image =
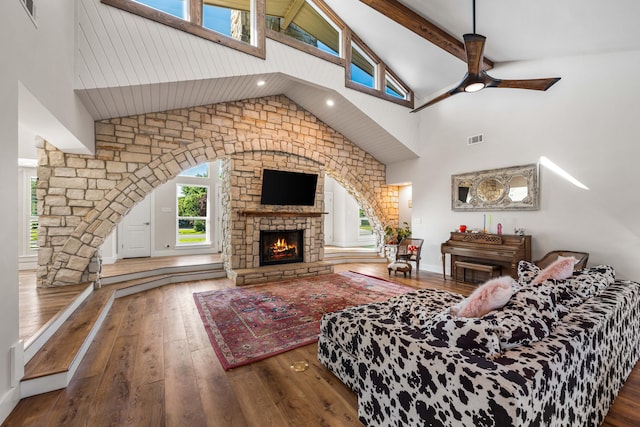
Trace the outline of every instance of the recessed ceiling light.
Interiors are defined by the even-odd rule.
[[[331,107],[332,106],[334,106],[334,101],[330,99],[329,98],[326,102],[327,105]]]
[[[257,86],[264,86],[266,84],[265,80],[258,80],[257,82]]]

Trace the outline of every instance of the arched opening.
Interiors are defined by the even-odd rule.
[[[100,197],[91,202],[77,201],[78,208],[64,218],[64,226],[54,217],[49,216],[49,224],[44,229],[44,250],[39,260],[38,278],[41,286],[55,286],[94,280],[87,268],[97,249],[131,209],[154,190],[186,170],[204,162],[222,161],[223,169],[230,173],[228,180],[221,180],[222,228],[222,253],[229,271],[253,264],[252,237],[238,238],[238,229],[255,225],[245,221],[244,225],[234,224],[240,212],[255,209],[260,200],[256,185],[263,167],[315,173],[332,177],[356,199],[370,223],[378,248],[382,247],[383,225],[397,223],[397,187],[385,185],[384,167],[371,156],[283,96],[278,96],[132,117],[106,120],[96,124],[96,145],[99,158],[61,153],[48,143],[40,157],[54,160],[43,166],[42,174],[49,192],[77,194],[66,190],[74,187],[95,188]],[[112,144],[113,136],[122,129],[127,129],[129,143],[117,147]],[[310,232],[315,240],[322,240],[322,225],[309,219]],[[75,170],[76,179],[62,179],[57,177],[57,166]],[[304,211],[305,215],[321,213],[324,199],[318,198],[315,208]],[[316,252],[309,260],[314,263],[322,259],[322,252]],[[44,207],[48,208],[45,194]]]

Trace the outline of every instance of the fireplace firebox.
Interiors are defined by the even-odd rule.
[[[304,230],[260,230],[260,266],[290,263],[303,262],[303,245]]]

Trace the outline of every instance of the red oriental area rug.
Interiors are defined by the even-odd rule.
[[[385,280],[353,272],[345,272],[246,287],[194,293],[194,298],[210,340],[225,370],[251,363],[317,341],[320,319],[324,313],[335,311],[351,306],[380,301],[414,290],[408,287]]]

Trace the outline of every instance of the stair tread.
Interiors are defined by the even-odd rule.
[[[180,274],[178,273],[171,273],[172,270],[180,270],[189,269],[187,272],[197,272],[223,269],[224,267],[223,262],[212,262],[208,263],[204,263],[191,266],[173,266],[158,268],[142,269],[135,272],[112,274],[102,276],[102,281],[109,284],[116,284],[121,282],[123,278],[131,276],[139,276],[140,278],[156,276],[162,274]],[[157,271],[161,271],[161,273],[157,273]],[[188,267],[194,267],[191,269]],[[204,267],[210,267],[208,268],[202,268]]]
[[[97,320],[101,312],[113,294],[114,289],[100,289],[93,292],[63,324],[25,366],[25,374],[22,381],[30,379],[67,371],[71,365],[86,337]]]

